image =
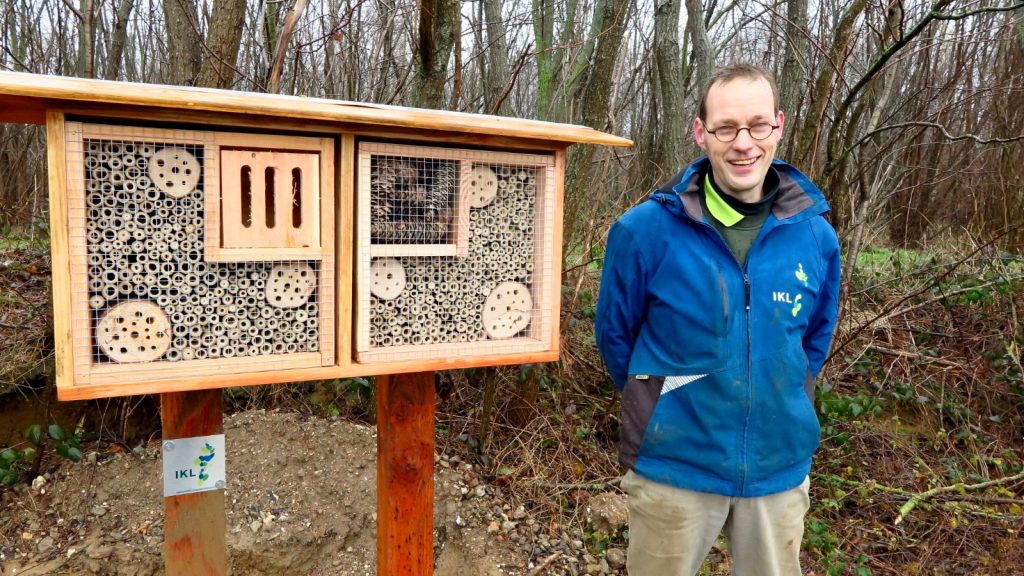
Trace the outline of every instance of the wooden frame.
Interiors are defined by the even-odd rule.
[[[74,387],[117,386],[133,393],[152,390],[154,382],[174,378],[229,376],[248,371],[262,372],[333,366],[336,362],[336,333],[334,252],[335,248],[334,189],[333,169],[335,156],[333,140],[326,138],[305,138],[302,145],[320,155],[323,169],[319,178],[320,189],[328,192],[319,200],[318,229],[320,236],[318,286],[318,351],[183,361],[159,361],[136,364],[97,364],[93,358],[93,340],[87,284],[86,193],[84,186],[84,141],[116,138],[203,147],[204,210],[219,199],[219,171],[216,167],[221,145],[250,145],[252,136],[231,133],[139,127],[65,121],[62,113],[51,113],[48,117],[48,131],[61,141],[51,148],[51,193],[66,201],[66,220],[57,211],[51,214],[54,226],[53,247],[55,271],[64,269],[58,260],[66,257],[68,264],[67,315],[70,320],[70,335],[57,341],[62,363],[72,363],[69,380]],[[205,232],[219,225],[215,219],[205,218]],[[265,138],[261,136],[258,141],[276,144],[273,137]],[[58,382],[60,391],[68,385],[62,377]],[[64,317],[63,310],[54,315]],[[252,258],[257,262],[267,258]]]
[[[550,150],[560,149],[574,143],[581,143],[614,146],[632,146],[632,141],[583,126],[465,113],[415,109],[381,104],[191,87],[129,83],[0,71],[0,121],[43,123],[46,110],[76,106],[83,108],[95,105],[89,114],[96,117],[111,117],[124,112],[133,117],[152,118],[155,111],[163,110],[171,121],[180,122],[196,119],[204,123],[217,115],[228,115],[229,119],[220,121],[222,125],[238,125],[243,116],[262,116],[271,123],[300,120],[310,132],[320,132],[325,124],[333,124],[338,131],[355,132],[361,127],[371,134],[417,135],[423,141],[436,140],[437,133],[461,134],[469,140],[496,137],[513,146],[515,142],[532,141],[527,147]],[[257,128],[268,125],[265,121],[249,125]]]
[[[318,131],[317,138],[329,138],[333,133],[341,144],[334,149],[332,162],[340,176],[322,189],[333,190],[334,218],[329,227],[337,232],[333,240],[323,244],[339,257],[322,260],[322,271],[326,278],[335,273],[332,306],[320,306],[321,326],[333,323],[337,330],[321,330],[323,362],[320,366],[307,357],[289,365],[261,366],[247,365],[244,373],[213,361],[191,361],[195,369],[184,372],[133,368],[127,379],[103,367],[95,374],[75,372],[73,351],[74,345],[71,322],[71,279],[68,236],[72,215],[83,216],[68,208],[69,192],[66,169],[74,169],[74,162],[67,166],[65,116],[83,117],[82,109],[48,111],[52,246],[55,296],[55,334],[57,345],[58,397],[64,401],[147,393],[166,393],[217,388],[365,376],[553,361],[558,359],[558,312],[542,314],[545,337],[540,340],[515,339],[486,343],[467,356],[450,356],[434,349],[396,350],[397,354],[380,354],[369,363],[359,363],[354,350],[360,311],[348,304],[359,291],[360,282],[355,270],[359,256],[355,240],[365,230],[356,217],[357,133],[334,132],[331,126],[282,123],[278,130],[292,131],[303,128]],[[550,269],[546,279],[533,282],[549,295],[558,295],[560,278],[562,181],[565,155],[563,150],[553,150],[553,166],[543,172],[554,184]],[[118,119],[132,120],[173,119],[159,111],[140,114],[106,109]],[[250,130],[258,126],[274,131],[274,124],[236,120],[237,126]],[[442,138],[443,142],[470,144],[475,138]],[[217,127],[221,130],[233,126],[230,118],[223,117]],[[60,328],[65,317],[61,311],[68,311],[66,328]],[[557,307],[553,296],[548,302]]]
[[[357,362],[368,364],[429,359],[441,356],[490,356],[501,354],[557,352],[557,339],[551,336],[557,331],[558,287],[551,279],[560,277],[560,260],[554,261],[553,256],[561,252],[560,240],[557,247],[553,241],[556,230],[560,239],[560,222],[556,226],[555,209],[561,208],[555,155],[502,152],[371,142],[359,144],[358,199],[358,221],[365,224],[359,230],[356,241],[358,268],[356,280],[356,338],[355,355]],[[505,339],[423,345],[403,345],[374,348],[370,342],[370,288],[368,280],[372,258],[398,256],[411,257],[448,256],[463,258],[468,256],[470,208],[467,198],[467,175],[474,165],[497,165],[518,166],[536,171],[536,196],[533,273],[534,297],[533,317],[529,335]],[[370,181],[371,159],[373,155],[404,158],[449,160],[459,162],[461,178],[456,201],[457,221],[454,241],[446,245],[388,245],[372,244],[370,236]]]

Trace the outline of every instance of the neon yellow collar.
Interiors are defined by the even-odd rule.
[[[744,216],[726,203],[714,188],[711,182],[710,173],[705,178],[704,188],[706,204],[713,217],[725,226],[730,227],[736,224],[742,220]]]

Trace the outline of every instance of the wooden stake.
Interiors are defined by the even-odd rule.
[[[429,576],[433,574],[433,482],[435,391],[434,372],[416,373],[377,377],[378,433],[377,576]]]
[[[223,489],[165,498],[165,566],[167,576],[224,576],[227,572],[226,535],[226,521]],[[221,434],[223,430],[222,389],[161,394],[161,414],[164,440]]]

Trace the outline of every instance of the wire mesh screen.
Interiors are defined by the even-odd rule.
[[[371,160],[371,239],[374,244],[425,244],[448,243],[452,240],[458,177],[458,167],[457,162],[425,158],[409,158],[374,156]]]
[[[85,125],[81,139],[69,138],[67,154],[71,204],[72,284],[73,300],[85,303],[86,314],[77,314],[74,348],[78,364],[86,357],[90,366],[125,365],[138,369],[164,370],[169,362],[175,365],[201,360],[221,360],[214,364],[242,372],[274,366],[283,355],[319,352],[321,345],[320,262],[310,261],[209,262],[204,259],[205,194],[219,179],[214,133],[157,130],[114,126]],[[84,252],[76,258],[75,233],[84,233]],[[76,192],[84,199],[84,211],[76,212],[73,200]]]
[[[369,185],[370,250],[361,252],[368,290],[363,296],[362,330],[359,350],[372,352],[360,360],[393,360],[421,356],[444,350],[454,355],[522,352],[524,344],[535,346],[551,323],[550,303],[543,289],[551,268],[551,245],[541,232],[550,228],[550,215],[543,214],[545,205],[551,206],[551,181],[545,157],[509,154],[380,145],[382,154],[365,154],[360,166],[370,172],[362,177]]]

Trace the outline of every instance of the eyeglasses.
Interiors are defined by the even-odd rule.
[[[779,126],[766,123],[759,123],[749,127],[724,126],[714,130],[710,130],[705,125],[704,130],[712,135],[718,140],[723,143],[730,143],[734,141],[742,130],[747,130],[750,137],[754,140],[761,141],[767,139]]]

